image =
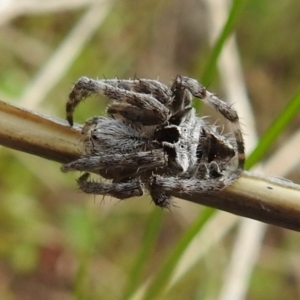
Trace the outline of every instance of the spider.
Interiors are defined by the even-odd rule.
[[[157,80],[143,79],[126,80],[116,79],[106,79],[98,80],[82,77],[76,82],[71,91],[66,106],[67,121],[73,126],[73,113],[77,105],[84,99],[93,94],[102,94],[114,101],[107,107],[107,116],[96,116],[87,120],[82,130],[85,148],[84,152],[80,158],[63,166],[62,171],[86,171],[78,180],[79,188],[86,193],[108,195],[121,199],[144,195],[144,190],[148,190],[155,204],[164,208],[169,208],[172,203],[171,196],[174,191],[178,193],[209,192],[219,191],[234,182],[240,175],[243,169],[245,157],[243,137],[238,115],[230,106],[208,91],[197,80],[184,76],[177,76],[170,88]],[[198,117],[195,110],[192,106],[193,97],[201,100],[221,113],[231,124],[232,132],[228,136],[220,133],[217,126],[208,123],[204,117]],[[97,173],[111,182],[95,182],[89,179],[90,173]]]

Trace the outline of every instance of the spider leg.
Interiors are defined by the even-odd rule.
[[[116,101],[111,105],[109,106],[107,112],[110,116],[114,117],[114,115],[120,115],[131,121],[140,122],[145,125],[154,125],[164,123],[169,117],[170,113],[168,108],[150,94],[144,94],[126,90],[126,89],[110,85],[102,81],[86,78],[88,77],[81,77],[74,85],[69,95],[69,97],[66,106],[67,119],[71,126],[73,123],[73,112],[75,108],[80,102],[83,99],[93,94],[102,94]]]
[[[152,199],[155,204],[156,205],[162,208],[166,208],[169,209],[172,204],[171,199],[172,197],[170,193],[162,191],[162,190],[156,188],[152,188],[149,186],[148,188],[150,195]]]
[[[124,199],[138,196],[142,196],[144,194],[143,189],[142,183],[138,180],[128,182],[108,183],[96,182],[88,180],[89,176],[89,173],[84,173],[77,181],[80,189],[84,192],[90,194],[104,195],[109,195],[116,198],[120,199]]]
[[[174,194],[174,193],[179,194],[184,193],[193,195],[194,194],[200,194],[206,192],[210,192],[219,191],[233,183],[240,175],[234,173],[230,176],[225,178],[215,179],[216,178],[211,179],[207,178],[203,179],[199,179],[194,177],[190,178],[174,177],[169,176],[153,175],[150,179],[149,185],[152,190],[157,192],[161,191],[165,193]]]
[[[129,91],[133,91],[139,93],[146,94],[150,95],[170,109],[173,101],[173,95],[169,87],[162,83],[156,80],[148,79],[121,80],[119,79],[105,79],[98,81],[103,81],[104,83],[115,87],[122,88]]]
[[[238,165],[239,169],[243,169],[245,160],[245,150],[242,132],[240,123],[239,118],[237,113],[230,105],[223,101],[213,94],[206,90],[207,89],[194,79],[188,77],[182,76],[178,76],[175,80],[176,84],[177,85],[187,89],[193,96],[202,100],[205,104],[210,106],[219,112],[230,122],[233,129],[234,134],[236,142],[238,155]]]
[[[80,171],[100,173],[104,178],[118,179],[124,177],[128,177],[133,174],[136,176],[143,173],[157,169],[165,167],[167,164],[167,160],[166,155],[162,149],[155,149],[157,150],[141,152],[122,154],[105,155],[100,153],[96,155],[83,157],[62,166],[61,170],[64,172],[75,171]]]
[[[118,118],[120,116],[134,123],[140,123],[144,125],[155,125],[165,123],[169,119],[170,113],[168,109],[154,98],[152,96],[144,94],[140,94],[136,98],[135,94],[133,99],[129,93],[135,93],[133,92],[127,92],[128,99],[134,100],[130,102],[135,102],[135,99],[139,101],[140,103],[133,104],[121,102],[119,103],[115,101],[114,103],[108,106],[107,111],[108,115],[114,118]]]
[[[228,185],[224,182],[220,181],[205,179],[190,178],[172,177],[168,176],[152,175],[148,185],[148,189],[153,200],[155,204],[163,208],[170,208],[171,202],[171,197],[173,193],[177,194],[186,193],[190,194],[201,193],[206,192],[219,191]]]
[[[178,76],[173,83],[171,87],[171,91],[173,98],[171,109],[174,113],[179,113],[179,114],[187,108],[191,108],[192,98],[191,93],[187,92],[186,88],[182,85],[181,81],[177,80]]]
[[[105,79],[101,80],[98,80],[104,83],[115,87],[122,88],[129,91],[132,91],[145,94],[150,94],[163,104],[167,106],[171,100],[171,96],[172,96],[168,87],[160,82],[156,80],[146,79],[122,80],[124,79]]]

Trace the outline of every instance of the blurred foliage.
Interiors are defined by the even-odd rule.
[[[77,190],[74,174],[66,175],[60,173],[58,164],[1,147],[0,158],[1,179],[0,184],[0,299],[121,299],[132,294],[146,283],[149,278],[154,278],[153,295],[158,295],[176,264],[176,254],[182,250],[188,235],[197,224],[200,228],[209,210],[178,200],[171,212],[158,210],[147,197],[120,202],[109,198],[102,201],[100,197],[85,196]],[[137,77],[158,78],[167,83],[178,74],[201,77],[205,72],[212,52],[208,42],[208,22],[204,4],[200,1],[159,0],[117,0],[102,24],[59,82],[40,102],[36,109],[63,117],[66,97],[71,85],[79,76],[128,78]],[[246,81],[256,118],[258,133],[263,134],[299,89],[299,76],[300,2],[296,0],[278,1],[248,0],[238,12],[234,24]],[[85,12],[85,8],[50,13],[23,15],[0,27],[0,99],[22,105],[19,100],[28,86],[33,81]],[[299,299],[300,268],[299,247],[300,238],[298,234],[270,226],[265,239],[258,263],[249,286],[248,299]],[[221,286],[223,271],[229,259],[234,231],[217,245],[165,295],[163,299],[215,299]],[[76,111],[75,120],[80,123],[92,115],[105,113],[106,99],[95,99],[89,99]],[[279,147],[299,125],[300,119],[296,117],[285,124],[287,128],[271,148],[271,153]],[[209,83],[209,89],[222,95],[216,73]],[[292,178],[299,182],[299,172]],[[173,260],[168,269],[161,268]]]

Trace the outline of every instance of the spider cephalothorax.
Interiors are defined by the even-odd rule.
[[[155,204],[165,208],[170,206],[172,192],[186,192],[191,193],[196,192],[219,191],[233,182],[240,175],[245,160],[243,138],[237,113],[227,104],[208,91],[194,79],[178,75],[170,88],[156,80],[143,79],[127,80],[113,79],[95,80],[83,77],[78,80],[71,91],[66,107],[68,121],[73,126],[73,112],[75,108],[83,99],[92,94],[103,94],[114,101],[107,107],[107,117],[93,117],[86,122],[82,130],[85,146],[85,151],[80,158],[61,167],[64,172],[75,170],[88,172],[78,179],[79,187],[86,193],[109,195],[122,199],[143,195],[145,188],[149,191]],[[197,98],[218,111],[230,122],[232,130],[231,137],[219,133],[217,126],[207,123],[203,118],[196,116],[195,109],[191,106],[193,97]],[[88,180],[90,172],[99,174],[111,182],[93,182]]]

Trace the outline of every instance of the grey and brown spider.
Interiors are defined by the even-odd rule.
[[[86,122],[82,130],[84,139],[85,151],[80,158],[63,166],[62,170],[66,172],[75,170],[87,172],[78,179],[79,188],[86,193],[108,195],[121,199],[144,195],[144,189],[148,190],[155,204],[161,207],[171,207],[171,192],[181,193],[208,192],[219,191],[232,183],[240,176],[245,161],[244,144],[238,114],[230,106],[208,91],[194,79],[183,76],[177,76],[170,88],[156,80],[142,79],[127,80],[111,79],[94,80],[83,76],[76,82],[71,91],[66,105],[67,121],[73,126],[73,113],[76,106],[84,99],[93,94],[103,94],[114,101],[107,107],[107,117],[99,116],[93,117]],[[222,114],[231,124],[232,131],[231,135],[227,136],[220,133],[217,126],[206,123],[205,118],[196,116],[195,109],[191,106],[193,97],[200,99],[206,104],[212,107]],[[111,182],[96,182],[89,180],[89,173],[97,173]]]

